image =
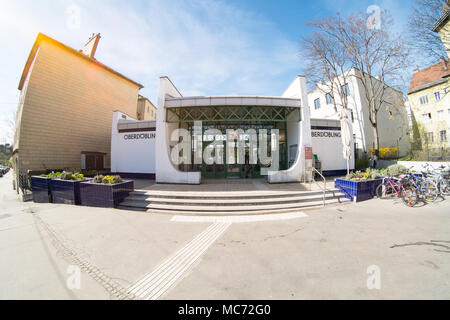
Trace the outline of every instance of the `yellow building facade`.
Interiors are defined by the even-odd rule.
[[[110,155],[111,127],[113,112],[117,110],[137,118],[139,91],[143,86],[95,60],[94,56],[100,35],[91,38],[82,51],[75,50],[43,34],[39,34],[28,57],[19,85],[20,95],[19,105],[17,111],[14,141],[14,166],[17,173],[25,173],[29,170],[62,169],[107,169],[110,165]]]
[[[430,86],[421,90],[411,91],[408,95],[412,113],[413,113],[415,121],[420,124],[421,129],[425,135],[425,140],[431,148],[444,147],[449,147],[450,121],[450,78],[448,77],[439,83]]]
[[[138,99],[137,114],[137,120],[150,120],[155,121],[156,119],[156,108],[150,100],[144,97],[139,95]]]
[[[442,149],[450,147],[450,59],[446,59],[442,57],[440,62],[421,70],[415,70],[408,92],[409,102],[414,119],[418,123],[420,133],[423,135],[422,140],[427,148],[436,149]],[[442,15],[433,30],[439,33],[448,54],[450,54],[450,7],[446,5]],[[420,137],[413,137],[417,139]]]

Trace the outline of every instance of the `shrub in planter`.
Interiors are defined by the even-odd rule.
[[[78,173],[66,172],[64,171],[58,175],[55,174],[56,178],[53,178],[50,183],[50,189],[52,198],[54,203],[58,203],[80,205],[80,183],[85,180],[83,175]]]
[[[79,172],[85,176],[83,177],[88,177],[92,178],[96,176],[97,174],[98,176],[98,171],[96,170],[82,170]]]
[[[387,172],[389,176],[397,177],[401,175],[406,174],[408,171],[408,169],[402,165],[396,164],[394,165],[392,165],[387,168]]]
[[[91,181],[80,183],[80,190],[81,204],[86,206],[101,207],[116,207],[128,196],[130,192],[134,191],[134,181],[122,180],[120,176],[100,176],[102,175],[94,177]]]
[[[40,176],[45,176],[49,178],[59,178],[61,174],[61,172],[56,172],[52,171],[52,172],[46,175],[42,175]]]
[[[376,194],[375,193],[377,187],[382,183],[382,179],[369,180],[359,181],[355,181],[340,179],[335,179],[335,188],[339,189],[341,192],[345,194],[346,198],[350,199],[350,200],[358,202],[368,200],[374,198]]]
[[[375,197],[375,193],[377,186],[383,182],[381,178],[385,175],[383,170],[369,169],[364,172],[358,171],[349,173],[346,177],[346,179],[335,179],[335,187],[345,194],[348,199],[358,202],[366,200],[371,199]]]

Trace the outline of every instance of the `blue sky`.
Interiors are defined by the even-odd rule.
[[[298,56],[299,39],[311,31],[306,25],[308,20],[331,16],[338,12],[345,14],[365,10],[372,4],[390,10],[396,23],[395,30],[402,31],[411,9],[411,2],[398,0],[371,1],[329,0],[310,1],[290,0],[269,1],[259,0],[159,0],[137,1],[79,0],[20,0],[16,1],[0,0],[0,35],[3,45],[0,51],[0,143],[11,142],[12,138],[11,128],[7,124],[16,110],[19,94],[17,87],[25,62],[38,32],[42,32],[76,49],[80,49],[92,33],[100,32],[102,36],[96,55],[98,60],[146,86],[141,93],[156,103],[158,77],[168,75],[183,95],[226,95],[230,94],[255,95],[280,95],[298,73],[302,72],[302,59]]]

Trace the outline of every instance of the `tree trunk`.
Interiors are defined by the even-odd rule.
[[[372,126],[374,138],[374,149],[378,157],[377,151],[379,150],[379,136],[378,132],[377,123],[375,122]]]

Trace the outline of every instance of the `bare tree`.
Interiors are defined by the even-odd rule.
[[[395,116],[394,108],[404,108],[404,105],[395,105],[394,100],[392,86],[396,84],[401,85],[403,79],[404,71],[409,67],[408,58],[408,49],[401,35],[395,35],[388,32],[392,27],[393,22],[388,12],[383,10],[380,14],[380,22],[376,25],[370,23],[368,14],[360,13],[344,18],[339,13],[334,17],[314,21],[310,24],[317,29],[316,34],[322,34],[326,38],[339,45],[339,52],[344,51],[348,57],[349,63],[355,70],[354,74],[362,86],[369,110],[369,120],[373,128],[374,142],[374,149],[379,150],[378,112],[383,107],[390,111],[391,117]],[[319,60],[323,58],[321,54],[317,56]],[[324,67],[321,74],[326,75]]]
[[[336,113],[339,107],[347,109],[348,105],[348,96],[345,91],[345,85],[348,80],[348,70],[351,65],[350,55],[344,46],[335,38],[319,30],[301,39],[301,48],[300,54],[305,64],[304,72],[306,77],[309,81],[309,86],[314,85],[321,93],[330,95]],[[315,26],[315,22],[313,21],[308,24]]]
[[[425,60],[424,63],[428,64],[433,63],[442,56],[446,57],[446,51],[438,33],[433,32],[433,28],[441,16],[446,0],[414,0],[415,4],[412,12],[409,18],[408,27],[409,37],[409,45],[416,52],[418,57]]]

